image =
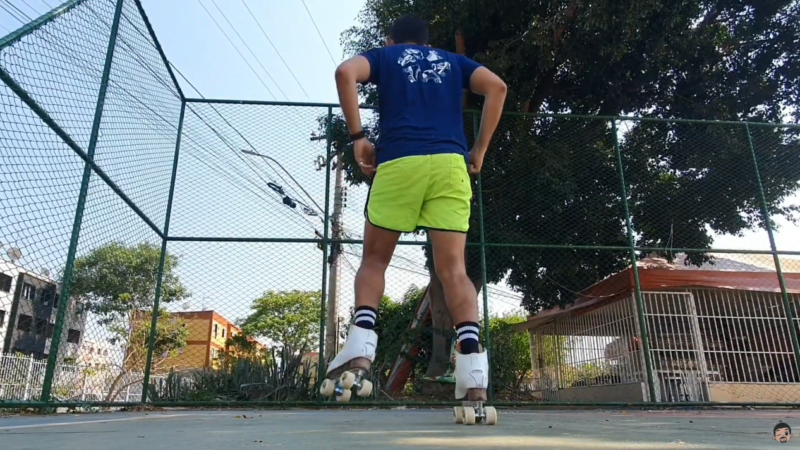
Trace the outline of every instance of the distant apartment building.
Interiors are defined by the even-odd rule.
[[[46,359],[49,354],[55,326],[60,291],[56,281],[47,276],[35,273],[11,262],[0,260],[0,343],[3,353],[21,353],[39,359]],[[73,357],[77,355],[85,329],[86,315],[77,304],[69,304],[61,336],[62,357]]]
[[[188,311],[186,312],[171,312],[170,315],[184,321],[189,332],[187,340],[187,346],[180,350],[178,355],[170,358],[162,367],[177,370],[182,370],[200,368],[221,368],[221,357],[226,350],[226,344],[227,340],[241,334],[242,330],[231,321],[214,311]],[[255,343],[259,350],[263,350],[264,346],[259,343]]]
[[[114,358],[115,352],[119,352],[107,341],[97,341],[85,339],[82,343],[80,350],[77,356],[76,363],[83,367],[89,367],[94,369],[101,370],[117,367],[118,365]]]

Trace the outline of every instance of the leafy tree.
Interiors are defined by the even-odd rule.
[[[235,365],[239,359],[245,359],[255,361],[265,361],[269,355],[266,351],[266,348],[262,349],[259,348],[258,342],[245,333],[240,333],[226,339],[226,347],[221,356],[224,360],[225,365]]]
[[[131,319],[127,325],[113,324],[109,326],[109,330],[117,336],[127,335],[127,344],[123,361],[121,365],[122,369],[112,383],[105,401],[111,401],[124,389],[129,386],[141,382],[146,363],[151,331],[152,317],[152,312],[147,310],[131,314]],[[173,316],[165,308],[160,308],[154,337],[153,354],[151,365],[151,373],[157,374],[167,372],[173,357],[177,357],[188,344],[189,331],[184,320],[177,316]]]
[[[152,318],[161,248],[148,243],[142,243],[129,246],[118,242],[112,242],[95,249],[86,255],[76,260],[71,290],[72,297],[84,303],[86,309],[96,315],[99,324],[111,332],[108,341],[113,345],[121,347],[124,354],[118,373],[111,386],[107,400],[111,400],[122,388],[142,380],[138,376],[119,386],[131,374],[140,374],[144,372]],[[188,333],[183,322],[169,315],[165,309],[160,310],[155,337],[152,371],[156,372],[159,366],[185,346]],[[161,303],[165,304],[180,300],[188,296],[188,292],[175,273],[179,261],[174,255],[166,255],[161,290]]]
[[[526,320],[524,315],[516,315],[506,317],[491,317],[490,321],[492,368],[491,379],[495,392],[519,392],[527,379],[531,376],[531,349],[528,334],[515,332],[510,326]]]
[[[313,348],[319,344],[321,291],[314,292],[293,290],[284,292],[268,291],[259,298],[254,300],[251,307],[252,313],[240,322],[240,326],[246,335],[254,337],[265,337],[280,346],[295,351],[303,351]]]
[[[740,121],[799,121],[800,110],[790,108],[800,97],[800,3],[795,0],[693,0],[671,4],[655,0],[590,3],[578,0],[559,2],[546,1],[368,0],[355,25],[341,36],[349,55],[381,45],[392,20],[410,11],[430,20],[431,45],[464,53],[498,72],[510,85],[506,109],[520,112],[598,115],[635,115],[652,118],[683,118]],[[484,163],[482,181],[486,241],[551,245],[627,246],[627,236],[613,132],[608,121],[507,115],[502,121]],[[672,259],[669,247],[709,249],[713,242],[711,232],[736,234],[763,223],[748,134],[744,127],[681,123],[625,122],[620,124],[619,136],[637,245],[666,249],[660,254]],[[494,283],[504,278],[523,295],[523,305],[529,313],[572,302],[577,291],[628,266],[627,252],[491,247],[487,251],[487,280]],[[800,173],[800,139],[791,130],[750,126],[770,214],[796,219],[799,207],[783,207],[783,200],[796,191]],[[334,148],[344,153],[347,181],[353,184],[369,183],[354,163],[342,117],[333,118]],[[481,282],[477,251],[467,251],[468,271],[477,287]],[[378,94],[371,85],[360,88],[367,103],[376,103]],[[688,261],[697,265],[711,258],[700,251],[689,256]],[[369,137],[378,138],[376,120],[365,121]],[[476,203],[469,240],[478,241]],[[465,115],[467,137],[474,135],[473,115]],[[482,98],[468,95],[467,106],[480,109]],[[442,295],[433,295],[433,303],[443,303]]]

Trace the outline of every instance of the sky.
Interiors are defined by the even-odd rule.
[[[324,141],[311,141],[312,133],[319,133],[317,120],[328,112],[324,107],[189,104],[186,112],[169,235],[235,238],[312,238],[323,229],[321,219],[325,196],[325,171],[315,169],[315,161],[326,152]],[[141,0],[146,13],[186,96],[222,99],[338,103],[333,71],[344,56],[340,41],[341,32],[354,25],[363,0],[328,2],[320,0]],[[125,9],[120,35],[125,37],[115,63],[96,161],[159,228],[164,221],[179,104],[162,82],[170,80],[158,57],[133,28],[144,29],[132,9]],[[322,280],[322,254],[314,244],[171,242],[167,250],[181,258],[177,273],[192,293],[191,299],[169,307],[174,310],[214,309],[233,321],[247,314],[250,302],[268,290],[318,290]],[[22,202],[45,191],[46,206],[6,219],[2,240],[26,251],[22,263],[34,268],[63,265],[83,163],[60,147],[56,138],[22,110],[13,109],[19,123],[42,131],[39,147],[29,143],[18,128],[2,130],[0,136],[16,143],[15,164],[39,167],[38,173],[57,173],[37,188],[0,169],[0,175],[14,185],[2,198]],[[79,255],[111,239],[160,245],[160,240],[95,176],[90,187]],[[102,25],[88,23],[84,30],[57,29],[62,48],[43,57],[10,56],[4,62],[52,76],[74,57],[87,66],[86,85],[97,78],[104,53]],[[85,148],[88,138],[96,89],[76,86],[64,103],[56,94],[52,100],[53,113]],[[425,287],[424,258],[419,247],[401,246],[387,275],[387,295],[398,300],[410,286]],[[348,319],[347,308],[353,304],[353,277],[359,262],[360,246],[346,246],[339,284],[340,314]],[[343,221],[347,236],[358,239],[362,232],[366,189],[349,187]],[[758,231],[739,236],[718,236],[715,248],[769,249],[766,233]],[[519,296],[502,284],[490,287],[490,312],[501,315],[517,308]],[[800,227],[778,220],[777,244],[780,249],[800,251]],[[57,0],[0,0],[14,5],[33,18],[45,12]],[[5,34],[22,24],[0,8],[0,34]],[[98,15],[110,19],[114,5],[100,0],[90,0]],[[283,204],[276,188],[303,205],[292,208]],[[44,98],[51,86],[31,81]],[[0,90],[0,101],[14,103],[13,94]],[[272,161],[245,154],[242,149],[268,156]],[[147,113],[131,97],[153,106]],[[35,156],[32,151],[46,146],[46,155]],[[142,69],[142,60],[155,67],[154,71]],[[587,286],[569,286],[577,292]],[[316,215],[303,212],[304,205]]]

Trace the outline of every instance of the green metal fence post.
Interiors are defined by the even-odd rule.
[[[480,243],[480,252],[482,287],[482,293],[484,312],[484,339],[487,351],[487,355],[489,362],[489,367],[492,367],[491,339],[490,330],[490,320],[488,300],[487,272],[486,263],[486,249],[482,192],[482,182],[481,173],[477,174],[477,196],[479,223]],[[477,139],[479,130],[479,116],[477,112],[473,112],[473,130],[474,138]],[[487,397],[489,402],[493,401],[493,395],[491,373],[490,369],[488,376],[488,382]]]
[[[631,217],[628,200],[628,193],[624,173],[624,167],[619,142],[616,119],[612,119],[611,124],[622,194],[626,226],[630,259],[634,278],[635,286],[634,290],[636,302],[637,315],[639,323],[645,362],[649,397],[649,402],[656,402],[656,398],[655,383],[653,375],[648,328],[644,311],[644,305],[639,277]]]
[[[323,259],[322,281],[321,288],[319,345],[318,362],[318,369],[317,386],[321,383],[325,376],[327,362],[324,361],[325,340],[326,306],[327,298],[326,293],[327,289],[328,267],[328,246],[329,244],[330,206],[331,156],[332,140],[331,136],[332,128],[333,109],[329,105],[328,110],[326,128],[326,142],[325,169],[326,173],[325,184],[324,226],[322,243]],[[318,402],[322,402],[322,397],[318,395]]]
[[[745,127],[753,163],[760,199],[763,218],[768,236],[771,251],[781,291],[782,299],[796,363],[800,365],[800,342],[798,341],[797,330],[794,318],[794,309],[788,294],[777,248],[772,227],[772,221],[769,212],[769,208],[761,179],[758,161],[751,133],[749,124],[745,122]]]
[[[60,342],[67,309],[77,247],[80,235],[82,221],[92,170],[93,159],[98,140],[101,121],[115,47],[120,18],[123,4],[123,0],[117,0],[115,12],[109,37],[109,42],[102,75],[91,133],[87,153],[89,160],[85,163],[68,253],[64,271],[56,319],[44,378],[41,401],[46,403],[50,402],[53,379],[58,358]]]
[[[43,26],[44,26],[63,15],[82,3],[87,0],[69,0],[19,28],[0,39],[0,50],[4,49],[14,44]]]
[[[167,253],[167,249],[169,238],[169,229],[179,158],[186,103],[182,101],[179,118],[173,164],[163,231],[164,236],[162,240],[162,244],[157,276],[156,288],[152,313],[146,361],[142,386],[143,387],[141,401],[144,405],[147,401],[148,389],[151,372],[152,361],[157,325],[162,289],[163,276]]]

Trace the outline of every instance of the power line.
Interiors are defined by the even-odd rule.
[[[274,99],[278,99],[271,90],[262,79],[243,55],[236,46],[227,34],[208,10],[202,2],[201,0],[197,0],[200,4],[207,13],[212,20],[231,44],[237,52],[242,58],[248,66],[253,72],[265,88]]]
[[[301,0],[306,10],[308,15],[312,22],[322,42],[334,65],[337,66],[338,64],[332,54],[326,43],[326,42],[319,29],[308,7],[305,2],[305,0]]]
[[[0,4],[0,8],[1,8],[6,11],[9,15],[24,25],[26,22],[18,17],[15,13],[8,9],[1,3]],[[23,16],[23,17],[29,17],[17,7],[10,2],[11,1],[6,0],[11,7],[20,12]],[[30,21],[31,21],[30,17],[29,20]]]
[[[275,51],[281,60],[300,88],[304,93],[309,100],[311,98],[291,69],[269,37],[264,29],[256,17],[247,5],[245,1],[246,0],[242,0],[242,2],[262,32],[269,43]]]
[[[245,39],[241,36],[235,26],[229,21],[227,17],[224,13],[218,6],[215,1],[216,0],[211,0],[214,5],[228,24],[230,25],[233,30],[242,42],[270,79],[276,86],[278,90],[282,93],[284,97],[288,100],[288,96],[282,90],[280,86],[274,79],[247,43]]]
[[[191,112],[195,114],[209,129],[216,133],[219,138],[233,151],[247,166],[251,168],[258,177],[261,178],[261,181],[266,182],[265,180],[258,175],[257,171],[242,158],[238,154],[232,146],[210,125],[189,105],[188,105]],[[116,86],[115,80],[110,80],[112,84],[116,87],[120,89],[141,104],[147,109],[156,117],[157,117],[169,125],[174,129],[177,130],[177,127],[171,122],[159,114],[147,105],[142,102],[137,96],[134,96],[123,87],[121,86]],[[155,76],[157,80],[161,82],[163,86],[165,82],[154,72],[151,66],[142,60],[140,55],[134,50],[131,47],[121,36],[118,36],[121,42],[130,48],[130,51],[136,56],[134,56],[149,72]],[[234,173],[241,177],[255,186],[263,192],[267,193],[271,192],[265,189],[245,176],[234,167],[232,169]],[[200,148],[206,153],[210,156],[215,157],[217,156],[194,140],[191,136],[187,136],[189,140]],[[314,225],[302,214],[297,211],[293,210],[291,211],[300,216],[314,229],[315,229]],[[89,7],[90,11],[106,26],[109,26],[102,18],[98,17],[97,13],[93,8]],[[29,20],[33,20],[26,14],[17,7],[13,5],[10,5],[26,18]],[[21,22],[26,23],[21,20],[14,14],[0,4],[0,6],[15,18]],[[64,54],[70,54],[78,60],[84,62],[81,58],[78,58],[69,48]],[[281,206],[281,210],[284,205],[281,201],[273,197],[268,195],[269,198],[277,202]],[[140,34],[141,36],[141,30],[140,30],[132,24],[131,24]],[[130,23],[130,21],[123,13],[123,17]],[[173,86],[165,85],[169,89],[175,88]],[[49,31],[45,29],[46,34],[50,35]],[[257,197],[261,197],[259,195],[254,193]],[[265,208],[267,211],[271,211],[269,209]],[[45,41],[50,42],[46,39],[45,37]],[[173,67],[175,66],[170,63]],[[229,126],[233,127],[228,123]],[[217,109],[212,106],[212,108]],[[220,113],[217,111],[218,115]],[[237,183],[232,183],[235,185]],[[82,68],[86,69],[85,67]]]
[[[41,13],[40,13],[35,9],[25,0],[21,0],[23,4],[24,4],[36,14],[39,15],[41,15]],[[10,2],[10,0],[9,0],[9,4]]]

